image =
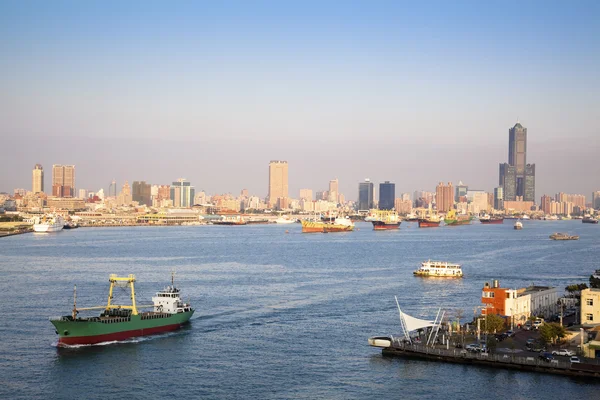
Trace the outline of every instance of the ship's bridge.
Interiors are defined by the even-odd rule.
[[[161,291],[157,292],[155,297],[152,298],[154,307],[154,312],[175,314],[180,312],[189,311],[189,304],[186,304],[181,301],[179,288],[178,289],[173,286],[169,286]]]

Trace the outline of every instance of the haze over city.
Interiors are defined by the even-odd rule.
[[[536,197],[561,191],[588,195],[598,188],[600,77],[600,28],[597,23],[599,8],[596,2],[578,2],[575,6],[537,2],[490,5],[475,3],[431,3],[427,5],[357,3],[340,5],[306,2],[301,5],[226,3],[217,4],[91,3],[62,2],[32,5],[6,2],[0,6],[3,60],[0,64],[0,113],[4,166],[0,173],[0,192],[29,186],[33,164],[76,164],[78,188],[106,189],[111,181],[144,180],[156,184],[169,183],[183,176],[206,193],[238,193],[242,187],[259,196],[267,195],[267,166],[270,159],[288,160],[290,195],[296,196],[300,188],[325,189],[330,179],[339,178],[341,193],[354,200],[358,183],[368,177],[375,182],[395,181],[398,193],[433,189],[439,181],[463,181],[473,188],[491,191],[498,183],[498,164],[507,161],[508,130],[519,120],[528,130],[527,161],[536,164]]]

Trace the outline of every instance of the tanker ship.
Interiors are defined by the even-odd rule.
[[[59,336],[58,346],[73,345],[87,345],[111,341],[119,341],[134,337],[144,336],[177,330],[190,319],[194,312],[190,304],[184,303],[181,299],[179,290],[173,285],[173,276],[171,285],[156,293],[152,305],[136,306],[135,292],[134,288],[135,276],[121,277],[111,274],[109,278],[110,285],[107,305],[103,306],[83,308],[77,308],[75,286],[73,309],[71,315],[50,318],[50,322],[54,325],[56,332]],[[120,305],[112,304],[114,287],[130,287],[132,305]],[[79,312],[87,310],[104,310],[98,317],[78,317]],[[154,308],[148,312],[138,312],[138,308]]]
[[[463,215],[457,215],[455,210],[450,210],[446,215],[444,219],[444,223],[449,226],[465,225],[469,225],[471,221],[471,218],[467,215],[461,214]]]
[[[486,224],[502,224],[504,219],[503,217],[492,217],[486,214],[485,215],[479,218],[481,223]]]
[[[354,225],[351,220],[347,217],[339,217],[330,222],[317,221],[303,220],[301,221],[303,233],[318,233],[341,232],[346,232],[353,231]]]
[[[401,221],[396,211],[377,210],[373,210],[374,216],[371,220],[374,230],[392,230],[399,229]]]

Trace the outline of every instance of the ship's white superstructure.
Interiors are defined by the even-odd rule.
[[[413,272],[414,275],[419,276],[444,277],[462,277],[463,273],[460,265],[443,261],[433,261],[429,260],[424,262],[418,270]]]
[[[56,232],[62,230],[64,227],[64,221],[61,216],[55,215],[47,215],[38,218],[37,217],[32,229],[36,232],[40,232],[44,233],[51,232]]]

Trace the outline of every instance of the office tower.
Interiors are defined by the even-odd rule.
[[[360,183],[359,184],[358,210],[368,210],[372,208],[374,204],[373,201],[373,188],[374,186],[370,179],[365,179],[365,181]]]
[[[75,191],[75,165],[53,165],[52,176],[52,195],[56,197],[74,197]]]
[[[109,184],[108,196],[111,197],[116,197],[117,195],[117,187],[116,180],[113,179],[110,185]]]
[[[339,183],[337,178],[333,180],[330,180],[329,184],[329,188],[328,199],[331,202],[338,203],[339,187]]]
[[[458,185],[456,186],[455,193],[455,202],[459,202],[461,197],[466,196],[468,190],[468,186],[463,184],[462,181],[459,181]]]
[[[185,179],[181,178],[176,181],[172,183],[170,190],[170,197],[173,202],[173,207],[192,207],[195,194],[195,190],[193,186]]]
[[[509,150],[508,163],[500,164],[499,175],[499,185],[503,187],[504,191],[504,201],[511,201],[519,200],[528,201],[535,201],[535,164],[527,164],[527,129],[517,122],[514,127],[509,129]]]
[[[81,199],[87,199],[87,196],[88,194],[86,189],[79,189],[78,192],[78,198]]]
[[[313,193],[312,189],[300,189],[300,200],[312,201],[313,197]]]
[[[454,194],[453,186],[451,182],[448,183],[448,185],[444,185],[441,181],[436,188],[436,204],[437,210],[441,212],[445,212],[449,211],[453,209],[455,192]]]
[[[249,197],[249,193],[248,189],[242,189],[240,194],[242,198],[243,197],[247,197],[245,198]]]
[[[379,188],[379,209],[384,210],[390,210],[395,208],[395,184],[388,181],[383,182],[385,183],[380,183]]]
[[[503,188],[504,187],[501,186],[494,188],[493,199],[494,199],[493,204],[493,208],[496,210],[503,210],[504,208],[503,199],[504,197],[503,192]]]
[[[34,194],[44,192],[44,175],[43,168],[40,164],[36,164],[32,172],[32,191]]]
[[[269,162],[269,179],[268,202],[269,206],[272,207],[276,206],[279,198],[288,198],[288,165],[287,161],[280,161],[274,160]]]
[[[600,208],[600,191],[596,191],[592,193],[592,208],[595,210],[599,210]]]
[[[543,195],[541,198],[540,205],[540,209],[546,214],[550,214],[551,212],[551,207],[552,199],[551,197],[547,195]]]
[[[151,192],[151,185],[143,181],[134,181],[132,187],[132,200],[137,202],[141,205],[145,205],[150,206],[152,205]]]

